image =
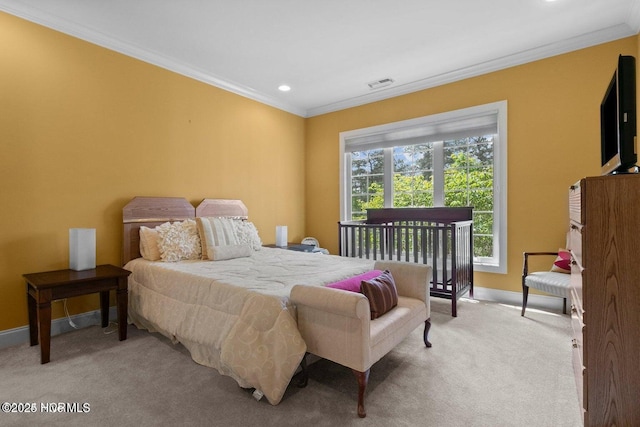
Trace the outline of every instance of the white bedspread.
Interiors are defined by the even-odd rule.
[[[321,285],[355,275],[374,268],[372,260],[306,253],[272,248],[264,248],[253,253],[251,257],[220,261],[184,261],[175,263],[153,262],[137,259],[128,263],[125,268],[133,272],[129,277],[129,319],[138,327],[161,333],[176,342],[180,342],[189,350],[194,361],[215,368],[222,374],[232,376],[241,387],[252,387],[262,392],[271,404],[279,403],[306,350],[306,346],[298,331],[293,308],[289,306],[288,299],[291,288],[296,284]]]

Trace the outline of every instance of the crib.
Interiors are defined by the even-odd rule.
[[[466,293],[473,298],[473,208],[469,207],[399,208],[367,209],[367,220],[339,222],[339,252],[341,256],[356,257],[377,260],[393,260],[427,264],[432,267],[432,280],[430,286],[430,296],[451,299],[451,315],[457,317],[457,300]]]

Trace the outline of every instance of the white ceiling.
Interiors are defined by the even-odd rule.
[[[423,0],[109,0],[0,0],[0,10],[299,115],[308,117],[395,96],[637,34],[640,30],[640,0]],[[374,90],[367,83],[385,78],[394,79],[393,85]],[[285,94],[277,89],[283,83],[292,87]]]

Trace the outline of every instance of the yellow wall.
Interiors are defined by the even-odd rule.
[[[508,274],[475,273],[476,286],[519,291],[523,251],[554,250],[564,246],[568,222],[567,188],[582,177],[600,174],[600,154],[599,105],[616,66],[618,54],[639,55],[638,35],[613,42],[399,97],[308,119],[306,130],[306,231],[319,239],[323,246],[337,252],[337,232],[336,223],[339,219],[339,132],[346,131],[504,100],[508,102]]]
[[[183,196],[195,204],[205,197],[240,198],[247,204],[252,219],[266,244],[275,241],[275,225],[288,224],[291,241],[311,234],[334,253],[337,249],[337,223],[339,219],[338,136],[340,132],[507,99],[509,106],[508,188],[509,256],[508,275],[476,274],[476,285],[509,290],[520,290],[521,251],[551,249],[564,245],[567,217],[567,187],[582,176],[599,174],[599,104],[620,53],[640,56],[640,35],[440,87],[305,120],[284,112],[2,13],[0,15],[0,194],[2,201],[0,220],[0,331],[26,325],[27,319],[23,273],[68,267],[68,228],[75,227],[97,228],[97,263],[119,263],[121,250],[121,209],[134,195]],[[71,313],[98,309],[97,295],[69,300]],[[60,304],[54,304],[54,318],[62,315]]]
[[[97,262],[119,264],[121,255],[121,208],[134,196],[183,196],[196,205],[204,197],[243,199],[265,243],[275,242],[275,225],[287,224],[290,238],[300,240],[304,235],[304,119],[5,14],[0,12],[0,194],[0,331],[28,324],[23,274],[68,267],[68,229],[74,227],[97,228]],[[71,313],[98,309],[98,295],[68,300]],[[54,318],[63,315],[60,303],[53,306]]]

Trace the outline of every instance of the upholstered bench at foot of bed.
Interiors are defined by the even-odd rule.
[[[419,325],[425,324],[423,337],[424,343],[429,348],[428,335],[430,324],[429,282],[431,278],[431,268],[425,265],[390,261],[378,261],[374,268],[380,270],[390,270],[398,291],[398,305],[390,311],[371,321],[369,301],[363,294],[323,287],[294,286],[291,293],[291,299],[297,310],[298,328],[307,345],[307,352],[350,368],[354,371],[359,386],[358,401],[358,416],[365,417],[364,395],[368,379],[370,367],[406,338]]]

